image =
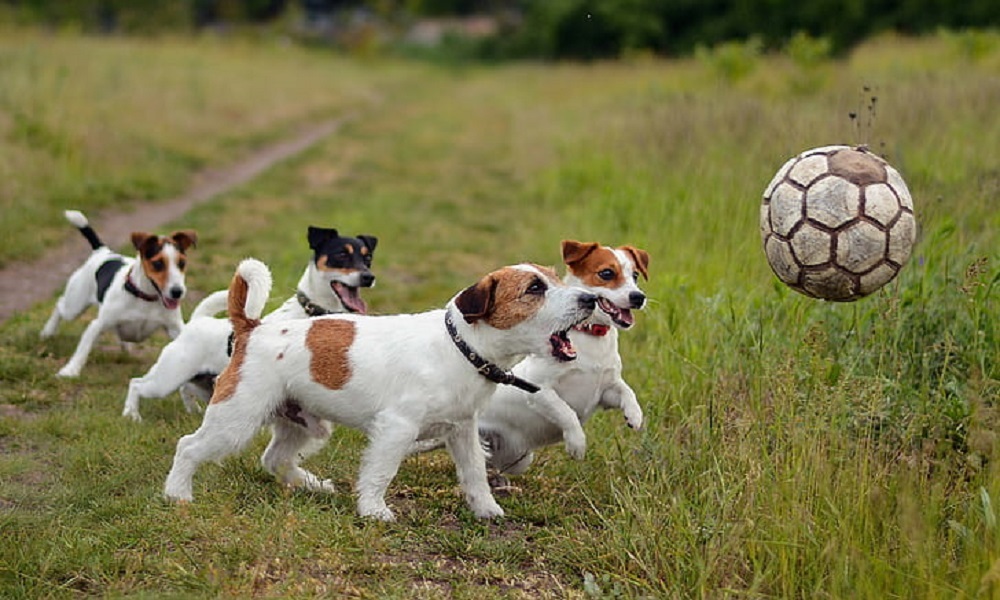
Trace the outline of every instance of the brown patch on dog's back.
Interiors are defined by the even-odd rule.
[[[350,378],[351,374],[348,352],[354,341],[355,335],[355,323],[342,319],[315,319],[311,324],[306,336],[305,343],[311,354],[310,363],[310,373],[314,381],[330,389],[342,389]]]

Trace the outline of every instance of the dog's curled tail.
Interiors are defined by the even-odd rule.
[[[228,291],[228,314],[235,333],[237,337],[246,334],[258,325],[272,286],[272,278],[268,267],[262,262],[255,259],[249,258],[243,260],[238,267]]]
[[[97,249],[105,245],[100,239],[95,231],[90,227],[89,222],[85,215],[81,212],[76,210],[67,210],[64,213],[66,219],[74,226],[79,229],[81,233],[88,241],[93,249]]]
[[[214,292],[202,299],[192,312],[190,316],[190,320],[203,317],[214,317],[217,313],[228,310],[228,296],[229,292],[228,289]]]

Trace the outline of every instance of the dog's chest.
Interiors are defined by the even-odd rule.
[[[122,341],[131,342],[139,342],[146,339],[159,329],[164,327],[162,320],[156,319],[140,319],[116,323],[115,330],[118,336]]]

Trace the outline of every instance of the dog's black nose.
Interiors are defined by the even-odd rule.
[[[184,294],[184,289],[179,287],[172,287],[169,291],[170,297],[175,300],[180,299]]]
[[[631,292],[629,295],[630,308],[634,308],[638,309],[643,307],[646,299],[646,296],[641,292]]]
[[[371,287],[375,281],[375,277],[372,273],[368,272],[363,272],[360,279],[361,287]]]
[[[598,298],[596,295],[588,293],[584,293],[579,296],[578,302],[580,307],[583,308],[592,310],[596,307]]]

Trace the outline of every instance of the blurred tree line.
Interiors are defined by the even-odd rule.
[[[76,26],[88,31],[137,33],[202,28],[221,25],[272,23],[295,13],[308,22],[328,21],[342,14],[364,15],[367,22],[380,22],[390,29],[419,19],[484,15],[496,19],[496,34],[460,46],[463,52],[483,58],[553,58],[596,59],[638,52],[672,55],[687,54],[699,46],[712,46],[728,41],[756,40],[766,48],[781,47],[796,33],[828,40],[834,53],[840,53],[873,34],[889,30],[914,35],[940,29],[990,28],[1000,26],[1000,0],[176,0],[0,0],[0,17],[9,16],[19,21],[54,26]]]

